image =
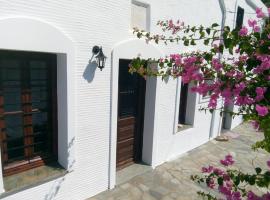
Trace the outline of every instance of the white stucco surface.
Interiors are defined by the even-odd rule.
[[[75,200],[85,199],[105,190],[115,186],[115,168],[116,143],[118,59],[123,58],[130,58],[135,57],[139,54],[143,57],[160,57],[166,54],[191,50],[179,45],[146,45],[143,40],[139,41],[135,40],[130,30],[131,18],[131,0],[90,0],[76,0],[72,1],[62,0],[55,1],[31,0],[24,1],[18,0],[2,0],[0,7],[0,49],[52,52],[58,54],[58,95],[60,110],[59,142],[63,145],[59,150],[60,158],[59,162],[68,169],[72,166],[72,170],[64,177],[19,192],[4,198],[6,200],[27,200],[31,199],[40,200],[48,199]],[[176,80],[163,81],[159,79],[148,79],[147,84],[145,124],[143,154],[143,160],[153,167],[178,156],[208,141],[210,137],[210,129],[212,120],[215,124],[211,138],[219,133],[220,118],[218,113],[212,118],[211,113],[198,112],[199,107],[208,104],[200,101],[199,95],[194,97],[196,103],[193,127],[181,132],[175,131],[177,113],[179,101],[177,90],[179,86]],[[142,2],[150,7],[150,22],[149,27],[151,31],[157,31],[156,22],[161,19],[180,19],[191,25],[209,25],[214,22],[221,23],[222,19],[222,11],[218,0],[143,0]],[[102,46],[104,54],[108,57],[105,68],[101,72],[91,59],[93,45]],[[226,23],[233,24],[235,19],[235,0],[224,0],[227,10]],[[243,0],[237,2],[244,7],[247,12],[254,13],[253,9]],[[0,192],[3,187],[0,180]],[[196,45],[196,49],[202,47]],[[150,103],[154,101],[154,106]]]

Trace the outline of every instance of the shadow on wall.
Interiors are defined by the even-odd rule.
[[[44,200],[53,200],[55,198],[59,191],[63,182],[65,181],[65,176],[68,174],[66,173],[65,175],[56,181],[54,181],[53,185],[49,190],[48,194],[46,194]],[[70,168],[72,172],[73,165],[75,164],[75,160],[74,159],[71,163],[70,160],[70,150],[74,144],[74,139],[75,141],[74,136],[70,142],[69,141],[68,148],[68,161],[69,159],[68,164],[69,162],[68,167],[69,170]]]
[[[84,79],[89,83],[90,83],[93,81],[95,74],[95,70],[96,72],[97,65],[96,61],[93,61],[94,54],[89,61],[88,65],[87,65],[83,74]]]

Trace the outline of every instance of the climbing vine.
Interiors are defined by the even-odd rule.
[[[192,91],[202,95],[210,95],[210,99],[207,107],[203,109],[212,111],[219,109],[220,113],[228,112],[232,115],[242,115],[244,119],[250,121],[256,130],[261,130],[264,134],[264,140],[255,143],[252,147],[254,150],[260,148],[270,152],[270,22],[269,18],[270,8],[267,16],[259,7],[256,11],[257,18],[248,20],[248,25],[240,28],[232,29],[228,26],[222,27],[215,23],[208,27],[187,25],[183,22],[170,20],[166,21],[160,21],[156,24],[162,30],[163,34],[155,34],[134,28],[134,33],[138,38],[145,39],[147,43],[150,42],[169,44],[170,43],[181,43],[185,46],[189,46],[204,45],[207,50],[172,54],[166,57],[158,59],[145,59],[137,58],[133,59],[129,69],[130,73],[137,73],[144,77],[149,76],[155,76],[164,78],[171,77],[175,78],[180,77],[183,83],[193,83]],[[269,189],[270,181],[270,170],[264,171],[258,167],[254,169],[254,174],[247,174],[241,171],[230,169],[230,165],[234,163],[232,155],[227,155],[225,159],[220,162],[226,166],[226,170],[211,166],[202,168],[203,175],[198,175],[192,176],[192,179],[200,183],[206,183],[209,188],[218,190],[227,199],[270,199],[269,192],[259,195],[247,190],[243,185],[255,185],[258,187]],[[210,193],[199,192],[198,194],[208,199],[219,199]],[[240,108],[237,112],[225,109],[227,105],[235,105]],[[221,98],[224,102],[224,106],[220,108],[217,103]],[[270,168],[270,160],[266,163]]]

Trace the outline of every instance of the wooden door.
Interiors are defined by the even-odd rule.
[[[128,67],[130,60],[119,59],[119,76],[118,105],[118,115],[117,138],[117,169],[121,169],[135,162],[141,162],[142,146],[142,139],[144,116],[145,92],[146,81],[140,76],[136,74],[131,75],[128,71]]]

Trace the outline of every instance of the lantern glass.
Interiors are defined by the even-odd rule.
[[[106,57],[103,53],[102,48],[101,47],[99,53],[96,57],[96,60],[99,68],[102,70],[105,66]]]
[[[107,58],[104,54],[102,50],[102,47],[96,46],[94,46],[92,50],[93,54],[96,55],[95,57],[97,65],[98,65],[98,68],[100,68],[101,71],[105,66],[106,58]]]

